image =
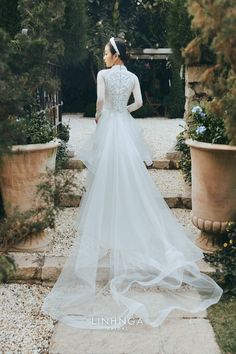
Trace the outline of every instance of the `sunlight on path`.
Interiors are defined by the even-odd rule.
[[[176,141],[176,137],[179,132],[184,129],[180,125],[184,125],[184,120],[180,118],[175,119],[161,118],[157,118],[153,118],[135,119],[140,126],[144,129],[144,138],[153,153],[154,160],[165,159],[165,154],[169,151],[173,151]],[[76,153],[85,140],[96,128],[96,124],[93,118],[85,118],[78,114],[63,114],[63,123],[69,123],[71,127],[70,134],[70,138],[69,143]]]

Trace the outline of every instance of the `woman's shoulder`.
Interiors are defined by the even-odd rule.
[[[106,71],[108,70],[106,69],[102,69],[98,71],[97,76],[99,77],[100,76],[104,76]]]
[[[138,77],[134,72],[127,70],[127,71],[133,79],[138,80],[139,78]]]
[[[134,73],[130,71],[127,72],[129,73],[131,78],[132,78],[133,82],[134,85],[138,83],[139,81],[139,80],[138,76]]]

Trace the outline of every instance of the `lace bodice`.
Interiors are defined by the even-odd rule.
[[[99,71],[97,77],[97,110],[100,111],[104,108],[111,110],[120,111],[127,111],[131,112],[137,109],[142,106],[142,98],[139,81],[138,77],[133,73],[127,70],[126,65],[116,65],[109,69],[104,69]],[[129,98],[132,92],[134,96],[134,103],[127,106]]]

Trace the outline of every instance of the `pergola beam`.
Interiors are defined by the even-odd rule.
[[[173,53],[171,49],[172,48],[156,48],[158,49],[152,48],[138,48],[134,49],[129,52],[130,56],[130,59],[148,59],[152,60],[159,59],[168,59],[171,54]]]

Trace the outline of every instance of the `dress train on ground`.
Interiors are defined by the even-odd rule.
[[[193,313],[197,313],[218,302],[223,292],[222,288],[209,276],[201,272],[195,262],[203,258],[203,252],[190,239],[169,208],[151,177],[144,163],[148,165],[152,164],[152,156],[143,138],[142,130],[128,111],[119,112],[115,110],[104,109],[95,130],[79,153],[79,157],[87,167],[86,191],[82,197],[77,218],[75,222],[76,238],[63,269],[51,291],[44,300],[42,310],[65,324],[82,329],[119,329],[127,325],[132,318],[140,318],[144,323],[154,327],[160,326],[174,308]]]

